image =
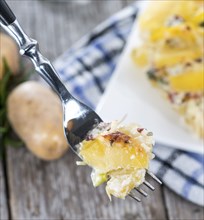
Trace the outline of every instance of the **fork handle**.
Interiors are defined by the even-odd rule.
[[[5,1],[6,0],[0,0],[0,14],[2,18],[5,25],[9,25],[14,22],[16,18],[14,14]]]
[[[0,21],[1,25],[6,32],[16,41],[20,48],[20,54],[25,56],[29,58],[31,60],[35,67],[35,69],[42,77],[57,93],[61,99],[62,101],[73,98],[72,97],[72,96],[67,90],[63,83],[61,81],[56,71],[48,59],[47,59],[40,53],[38,43],[37,41],[28,37],[22,29],[17,20],[14,14],[9,7],[5,1],[6,0],[0,0],[0,14],[1,18]]]

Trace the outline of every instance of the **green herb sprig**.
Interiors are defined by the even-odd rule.
[[[204,29],[204,21],[203,21],[199,24],[201,28],[202,26]]]
[[[4,67],[4,74],[1,80],[0,81],[0,142],[1,140],[0,149],[0,157],[4,156],[6,146],[18,147],[22,147],[24,143],[20,140],[13,134],[11,125],[10,124],[7,115],[7,99],[11,90],[21,83],[28,80],[31,74],[31,72],[25,71],[24,65],[21,62],[20,69],[20,73],[17,75],[13,75],[11,70],[8,65],[5,59],[4,59],[3,63]]]

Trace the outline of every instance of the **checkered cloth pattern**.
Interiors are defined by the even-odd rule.
[[[98,26],[90,33],[83,38],[54,62],[54,65],[58,72],[62,80],[65,84],[70,92],[77,98],[89,106],[94,109],[99,101],[112,75],[120,55],[124,47],[134,21],[136,18],[138,10],[137,4],[134,4],[124,9]],[[156,156],[151,165],[151,169],[163,182],[167,186],[175,192],[190,201],[202,206],[204,205],[204,159],[202,155],[191,153],[155,144],[154,151]]]

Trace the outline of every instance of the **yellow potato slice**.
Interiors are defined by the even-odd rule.
[[[101,173],[106,173],[110,171],[115,170],[122,168],[127,169],[131,167],[138,168],[148,168],[149,158],[148,154],[141,145],[141,143],[137,140],[131,140],[131,144],[121,143],[121,142],[110,144],[110,142],[107,138],[101,137],[93,140],[87,141],[82,141],[82,147],[80,151],[80,155],[81,155],[85,163],[92,167],[96,170],[100,170]]]
[[[170,86],[175,90],[178,91],[187,91],[189,92],[200,91],[204,90],[204,72],[202,71],[198,71],[200,72],[190,72],[184,73],[174,76],[170,76],[169,78],[170,82]]]

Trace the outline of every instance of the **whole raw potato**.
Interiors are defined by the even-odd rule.
[[[62,123],[63,118],[62,113],[62,109],[60,101],[56,94],[52,90],[41,84],[33,81],[29,81],[21,84],[12,91],[8,98],[7,106],[8,108],[8,117],[13,128],[17,134],[24,142],[29,149],[37,156],[42,159],[49,160],[57,159],[63,155],[68,148],[68,144],[66,139],[64,135]]]
[[[0,80],[1,80],[4,74],[4,69],[3,60],[5,59],[8,65],[12,72],[12,74],[17,74],[19,71],[19,55],[18,48],[15,42],[7,35],[1,32],[0,33]]]

